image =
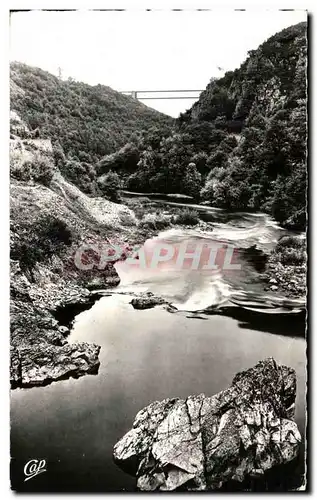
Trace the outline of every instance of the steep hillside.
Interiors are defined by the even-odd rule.
[[[306,60],[307,38],[307,23],[300,23],[284,30],[271,37],[255,50],[249,50],[247,58],[240,68],[226,73],[224,77],[210,82],[206,89],[191,109],[181,116],[180,120],[194,119],[211,121],[218,125],[226,123],[227,128],[239,131],[256,109],[265,115],[272,115],[282,106],[287,107],[296,105],[298,99],[306,99]]]
[[[208,122],[218,129],[239,140],[236,145],[230,152],[222,140],[209,159],[210,171],[201,196],[217,205],[233,209],[259,209],[271,212],[278,221],[303,228],[305,222],[306,184],[306,155],[307,41],[307,26],[305,22],[290,27],[273,36],[257,49],[250,51],[248,57],[241,67],[233,72],[229,72],[222,78],[209,84],[197,103],[186,113],[181,116],[178,123],[181,130],[185,131],[194,123]]]
[[[157,140],[145,141],[139,157],[138,170],[130,175],[127,186],[134,190],[169,192],[179,192],[201,198],[216,206],[234,210],[261,210],[272,214],[280,223],[296,228],[305,227],[306,187],[306,154],[307,42],[306,23],[301,23],[284,30],[270,38],[256,50],[251,50],[241,67],[232,72],[227,72],[223,78],[211,82],[191,109],[179,116],[176,128],[169,137],[156,135]]]
[[[131,97],[123,95],[106,86],[101,85],[91,86],[84,83],[71,80],[63,81],[41,69],[32,67],[14,61],[11,65],[11,109],[17,112],[28,127],[42,138],[49,138],[54,143],[58,142],[67,156],[92,164],[108,154],[112,153],[127,143],[131,135],[154,126],[169,125],[173,124],[173,119],[146,106]]]

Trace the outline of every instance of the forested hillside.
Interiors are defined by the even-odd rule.
[[[136,191],[187,194],[216,206],[232,210],[257,210],[269,212],[283,225],[295,228],[304,228],[306,219],[306,187],[307,167],[306,154],[307,132],[307,24],[300,23],[276,34],[255,50],[251,50],[242,66],[217,80],[213,79],[190,110],[180,115],[176,122],[170,118],[148,108],[139,102],[100,85],[94,87],[74,81],[62,81],[47,72],[18,63],[11,65],[11,105],[34,135],[52,140],[56,165],[65,177],[90,195],[101,194],[116,200],[116,191],[123,186]]]
[[[11,109],[16,111],[29,128],[39,134],[42,139],[48,138],[52,140],[53,144],[58,142],[66,156],[90,163],[98,162],[102,157],[119,149],[127,143],[131,135],[154,126],[172,125],[173,119],[146,106],[131,97],[123,95],[104,85],[91,86],[84,83],[71,80],[64,81],[41,69],[28,66],[24,64],[15,62],[11,64]]]
[[[211,82],[191,109],[179,117],[176,130],[157,145],[149,144],[141,153],[138,171],[130,177],[128,184],[133,189],[157,191],[177,191],[198,196],[216,206],[234,210],[262,210],[270,212],[280,223],[294,227],[304,227],[305,222],[306,184],[306,105],[307,89],[306,78],[307,52],[306,23],[301,23],[284,30],[270,38],[256,50],[251,50],[241,67],[232,72],[227,72],[223,78]]]

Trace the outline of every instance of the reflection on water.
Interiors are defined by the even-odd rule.
[[[237,372],[254,365],[258,360],[272,356],[279,362],[291,366],[297,371],[298,393],[296,403],[296,420],[303,436],[305,413],[305,343],[303,339],[271,334],[263,331],[240,327],[237,319],[215,315],[204,321],[188,319],[184,313],[170,314],[162,308],[140,311],[134,310],[129,303],[132,297],[117,294],[102,299],[89,311],[83,313],[79,316],[70,340],[96,342],[102,346],[100,356],[101,366],[97,376],[86,376],[76,380],[66,380],[41,388],[15,390],[12,394],[12,456],[17,458],[13,465],[16,486],[28,492],[34,489],[101,491],[133,489],[135,482],[112,463],[112,449],[117,440],[129,429],[137,412],[152,401],[176,396],[182,397],[203,392],[212,395],[228,386]],[[23,484],[23,466],[32,457],[46,458],[48,463],[47,472]]]
[[[112,447],[131,426],[137,412],[152,401],[172,397],[184,397],[202,392],[211,395],[227,387],[237,372],[252,366],[262,359],[272,356],[279,362],[293,367],[297,374],[296,421],[303,436],[305,427],[306,347],[304,337],[304,315],[287,313],[296,310],[297,304],[284,299],[267,297],[257,280],[257,270],[251,261],[240,251],[239,258],[243,265],[241,275],[231,276],[221,271],[211,274],[187,269],[175,270],[170,262],[157,271],[146,269],[142,271],[125,267],[123,263],[116,265],[123,282],[113,295],[101,299],[91,309],[78,315],[69,342],[86,341],[101,345],[99,374],[76,379],[64,380],[45,387],[12,391],[11,419],[12,461],[12,475],[13,487],[23,491],[133,491],[135,480],[121,471],[112,461]],[[162,307],[141,311],[132,308],[128,291],[150,290],[164,296],[179,308],[172,314]],[[47,459],[47,471],[25,483],[23,473],[24,464],[32,458]],[[175,242],[190,238],[224,238],[220,230],[207,234],[166,232],[159,237]],[[304,465],[304,446],[303,442],[296,478],[302,474]],[[249,230],[249,238],[255,239],[254,231]],[[280,231],[276,226],[269,231]]]

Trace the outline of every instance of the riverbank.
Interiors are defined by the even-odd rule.
[[[265,271],[262,278],[266,285],[265,289],[271,292],[282,294],[289,298],[302,298],[306,296],[307,284],[307,257],[306,238],[299,237],[292,237],[286,236],[281,239],[271,253],[268,258]]]
[[[269,491],[287,491],[298,488],[303,482],[305,443],[299,444],[299,434],[305,435],[305,343],[300,324],[292,332],[285,322],[285,315],[268,315],[257,321],[252,320],[252,313],[242,306],[233,308],[236,313],[246,313],[245,317],[236,317],[229,310],[223,314],[211,310],[208,319],[170,306],[170,297],[181,305],[196,292],[200,303],[204,289],[199,273],[189,274],[182,285],[173,280],[173,268],[166,277],[165,284],[169,289],[169,299],[165,300],[164,273],[153,273],[151,280],[135,270],[136,283],[131,280],[130,294],[124,289],[126,277],[119,268],[124,262],[112,265],[117,258],[124,260],[134,245],[141,245],[147,240],[176,242],[188,241],[195,236],[210,241],[217,228],[219,238],[232,223],[217,224],[199,221],[193,225],[177,224],[181,209],[154,205],[152,213],[148,214],[150,206],[141,200],[139,212],[135,207],[83,197],[60,179],[50,188],[18,183],[13,185],[11,241],[12,245],[11,280],[11,387],[45,386],[56,380],[60,383],[30,391],[12,391],[12,445],[14,489],[28,492],[29,483],[20,482],[20,468],[33,456],[49,456],[52,467],[47,471],[45,487],[50,491],[135,491],[135,479],[126,476],[112,460],[113,445],[129,430],[133,415],[153,401],[169,401],[176,396],[179,406],[184,424],[193,418],[190,404],[201,405],[201,396],[188,397],[189,394],[218,394],[230,385],[233,376],[273,354],[277,361],[296,370],[298,396],[284,402],[296,412],[286,426],[280,426],[282,439],[272,453],[271,444],[275,443],[275,415],[269,430],[265,426],[270,414],[264,402],[261,423],[255,430],[253,419],[258,417],[257,405],[251,405],[250,438],[252,444],[241,453],[239,442],[233,449],[234,466],[228,468],[233,480],[238,469],[239,480],[246,475],[247,483],[237,487],[252,491],[260,486]],[[226,436],[235,442],[235,427],[230,427],[229,411],[222,405],[222,425],[215,419],[216,430],[220,437],[222,474],[226,479],[227,447]],[[265,452],[272,469],[269,482],[253,453],[258,444],[259,434],[265,435]],[[172,489],[179,486],[169,478],[179,475],[182,489],[192,489],[190,482],[184,483],[192,471],[179,473],[173,454],[168,482]],[[98,248],[120,246],[123,255],[117,255],[101,269]],[[279,449],[285,454],[291,445],[294,461],[284,465]],[[215,282],[207,289],[206,304],[213,305],[218,296],[211,291]],[[77,250],[83,250],[86,243],[90,248],[81,255],[82,269],[76,260]],[[152,473],[142,468],[142,477],[152,484]],[[155,289],[157,293],[141,292],[144,284]],[[202,457],[201,447],[197,445],[192,456]],[[21,428],[30,438],[21,444]],[[298,438],[294,444],[292,434],[285,432],[294,428]],[[229,424],[224,437],[221,432],[223,421]],[[249,413],[241,406],[241,418],[246,419]],[[180,435],[179,442],[186,445],[188,436]],[[207,481],[217,482],[217,476],[208,474]],[[74,316],[87,309],[86,313],[72,323]],[[248,478],[251,466],[258,479]],[[120,282],[116,267],[123,281],[119,291],[114,289]],[[270,382],[269,387],[279,394],[277,385]],[[94,465],[87,476],[87,460]],[[250,468],[245,466],[244,455],[250,459]],[[203,433],[213,429],[204,423]],[[240,437],[245,435],[244,427],[238,429]],[[294,315],[288,314],[289,321],[296,323]],[[30,249],[26,260],[22,248]],[[186,430],[195,432],[196,422]],[[164,414],[169,423],[174,415]],[[98,204],[101,212],[90,209]],[[244,269],[238,280],[245,280]],[[133,265],[127,274],[133,277]],[[267,317],[275,324],[272,330]],[[245,390],[246,397],[254,392]],[[267,372],[270,376],[273,372],[270,366]]]
[[[135,212],[123,204],[114,203],[102,198],[90,198],[56,172],[49,186],[11,180],[11,219],[10,236],[11,258],[10,275],[11,309],[10,313],[11,353],[10,378],[12,387],[42,385],[70,376],[77,377],[86,373],[98,372],[100,345],[83,343],[74,345],[67,343],[72,321],[77,314],[91,307],[100,296],[95,290],[116,287],[121,281],[113,265],[116,261],[126,258],[135,246],[141,246],[145,240],[156,235],[161,229],[172,225],[178,228],[175,213],[159,215],[154,213],[136,217]],[[197,217],[190,221],[203,229],[204,224]],[[106,262],[102,263],[103,253],[105,247],[107,252]],[[145,212],[150,208],[143,204]],[[112,248],[115,255],[111,260]],[[118,248],[123,251],[118,255]]]
[[[11,180],[11,208],[10,245],[11,250],[10,283],[11,300],[10,307],[11,357],[10,379],[12,387],[22,386],[43,385],[62,378],[96,372],[99,365],[98,357],[100,346],[84,343],[72,345],[67,342],[72,320],[76,314],[92,306],[98,298],[98,294],[92,294],[91,289],[97,287],[104,288],[116,286],[120,280],[111,262],[107,262],[103,269],[99,269],[95,266],[89,270],[75,261],[78,250],[83,245],[98,246],[117,239],[129,241],[136,227],[136,220],[133,212],[123,205],[113,203],[101,198],[89,198],[77,188],[64,180],[60,174],[56,172],[49,186]],[[85,253],[80,258],[84,265]]]
[[[147,239],[156,237],[162,230],[171,228],[184,230],[213,231],[213,223],[202,221],[195,209],[179,207],[165,207],[145,197],[123,199],[124,204],[113,203],[101,198],[91,198],[85,195],[77,188],[64,180],[60,174],[56,172],[49,187],[12,180],[11,192],[11,387],[41,385],[70,376],[77,377],[86,373],[97,373],[99,366],[99,354],[100,346],[84,343],[73,345],[66,341],[75,315],[92,306],[100,297],[98,290],[115,287],[121,282],[114,265],[116,261],[126,259],[134,247],[141,246]],[[291,298],[305,295],[305,261],[301,259],[301,266],[290,266],[290,246],[280,245],[268,258],[265,271],[261,277],[271,294],[282,294]],[[106,246],[108,254],[106,262],[102,263],[102,251]],[[112,261],[108,260],[112,249],[114,254]]]

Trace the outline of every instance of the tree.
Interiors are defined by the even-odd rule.
[[[135,171],[138,163],[140,159],[140,154],[139,147],[133,142],[129,142],[124,146],[117,151],[111,154],[106,156],[99,161],[96,166],[97,171],[99,175],[107,172],[110,170],[114,170],[118,172],[127,172],[129,173]]]
[[[116,202],[120,200],[119,191],[121,187],[121,182],[119,177],[117,173],[110,171],[108,173],[98,178],[98,185],[103,195],[112,201]]]
[[[193,196],[193,198],[198,199],[200,194],[201,184],[201,175],[198,171],[194,162],[190,162],[185,169],[184,176],[181,186],[181,192],[185,193],[188,195]]]
[[[84,162],[80,162],[79,160],[72,157],[67,159],[64,163],[59,165],[60,170],[67,180],[73,183],[81,189],[85,193],[89,195],[97,195],[97,185],[96,181],[97,179],[95,169],[91,164]]]
[[[208,156],[206,152],[200,151],[202,152],[197,153],[191,158],[191,162],[194,163],[198,171],[201,175],[202,176],[206,176],[209,170],[209,168],[207,164],[208,158]]]

